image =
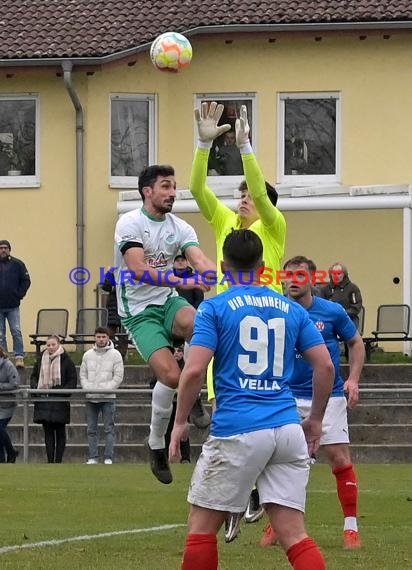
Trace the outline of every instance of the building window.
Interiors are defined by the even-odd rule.
[[[154,140],[155,126],[155,98],[151,95],[112,95],[111,100],[110,160],[110,185],[114,187],[136,187],[138,182],[138,175],[143,168],[155,162]]]
[[[340,99],[337,93],[311,94],[281,94],[279,100],[279,171],[280,182],[288,182],[299,185],[336,182],[340,182]]]
[[[252,143],[255,135],[254,129],[255,123],[254,94],[248,93],[241,93],[239,94],[199,94],[196,98],[196,105],[199,109],[201,103],[214,101],[224,105],[224,110],[219,124],[231,124],[231,130],[217,138],[213,143],[209,158],[208,169],[208,175],[211,177],[224,177],[226,181],[230,177],[243,177],[243,169],[241,157],[239,150],[236,145],[235,134],[235,122],[239,115],[241,106],[246,105],[250,127],[250,138]]]
[[[0,96],[0,187],[29,186],[38,186],[38,153],[36,149],[37,132],[39,123],[38,116],[38,98],[31,96]]]

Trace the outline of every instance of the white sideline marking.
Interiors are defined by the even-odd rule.
[[[62,544],[80,541],[88,541],[96,539],[129,534],[135,534],[160,531],[172,529],[184,526],[187,524],[172,524],[170,525],[165,525],[147,528],[108,532],[90,535],[84,535],[61,539],[55,539],[37,542],[35,543],[27,543],[19,545],[5,546],[0,548],[0,554],[26,549],[30,549],[47,546],[54,546]]]

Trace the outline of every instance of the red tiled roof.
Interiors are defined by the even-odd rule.
[[[0,59],[84,57],[99,57],[124,51],[152,41],[159,34],[168,30],[183,32],[204,27],[238,25],[336,23],[412,21],[412,2],[407,0],[291,0],[254,1],[250,0],[97,0],[1,0],[0,29]]]

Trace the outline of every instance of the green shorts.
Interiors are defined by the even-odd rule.
[[[182,296],[174,296],[167,299],[165,305],[148,305],[142,312],[135,316],[122,318],[121,321],[125,328],[129,332],[136,347],[146,362],[156,350],[166,347],[173,348],[177,343],[172,334],[173,322],[177,312],[184,307],[191,306]]]

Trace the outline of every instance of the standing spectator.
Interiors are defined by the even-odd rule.
[[[59,337],[51,334],[46,341],[46,348],[34,366],[30,380],[31,388],[44,390],[75,389],[77,385],[77,375],[75,366],[68,354],[61,345]],[[33,421],[43,425],[47,458],[48,463],[62,463],[64,453],[66,445],[66,424],[70,424],[70,402],[54,401],[54,395],[45,394],[38,397],[42,400],[35,403]],[[56,392],[56,398],[69,397],[60,395]]]
[[[193,277],[194,273],[193,269],[189,266],[186,257],[183,253],[179,253],[174,259],[173,267],[173,271],[174,275],[180,278],[184,278]],[[184,289],[176,286],[177,293],[184,298],[185,298],[196,310],[204,298],[204,292],[200,289]]]
[[[338,303],[343,306],[349,316],[357,328],[359,324],[359,315],[362,305],[362,296],[359,287],[350,280],[348,274],[348,269],[344,264],[337,262],[330,267],[330,283],[320,288],[318,293],[320,297]]]
[[[106,271],[106,276],[102,285],[102,306],[108,309],[108,328],[110,337],[113,341],[118,334],[118,348],[124,362],[126,358],[128,346],[128,335],[122,331],[121,323],[117,308],[117,298],[114,272]]]
[[[341,304],[355,325],[359,330],[359,315],[362,305],[362,298],[360,290],[358,286],[350,281],[347,267],[338,261],[332,265],[329,270],[331,272],[330,277],[330,283],[321,287],[318,291],[318,295],[323,298]],[[348,345],[344,342],[344,352],[346,360],[348,360],[349,350]]]
[[[2,394],[3,391],[8,391],[15,390],[18,386],[20,379],[16,368],[8,358],[7,354],[0,345],[0,463],[15,463],[18,453],[12,444],[10,437],[7,430],[7,426],[12,417],[16,407],[16,403],[14,395],[8,394]]]
[[[6,319],[8,322],[13,340],[13,347],[15,358],[16,368],[24,368],[24,351],[23,340],[20,325],[20,303],[30,286],[31,282],[26,266],[22,261],[10,255],[11,247],[9,240],[0,240],[0,343],[7,353],[6,330]]]
[[[80,380],[82,388],[86,390],[116,390],[123,380],[124,369],[122,357],[119,351],[115,349],[113,343],[110,339],[108,329],[104,327],[97,327],[95,331],[95,345],[84,354],[80,370]],[[101,413],[104,425],[105,437],[104,464],[113,464],[113,453],[115,434],[114,424],[115,416],[115,394],[90,394],[85,395],[87,399],[86,406],[87,428],[89,455],[88,464],[97,464],[99,460],[97,431],[99,414]]]

